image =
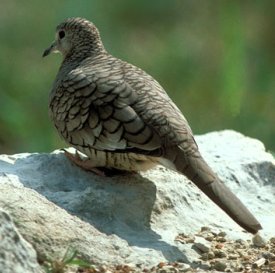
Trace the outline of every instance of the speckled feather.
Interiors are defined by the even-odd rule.
[[[97,28],[90,22],[81,18],[71,18],[57,26],[56,47],[63,55],[64,59],[56,78],[50,97],[50,115],[59,133],[68,143],[95,160],[97,166],[101,166],[129,170],[146,170],[157,164],[162,164],[183,173],[217,204],[231,216],[237,223],[250,232],[255,233],[261,228],[260,224],[235,195],[225,186],[202,158],[194,139],[190,128],[184,116],[157,81],[141,69],[110,55],[105,49],[102,43]],[[60,39],[60,31],[64,31],[65,37]]]

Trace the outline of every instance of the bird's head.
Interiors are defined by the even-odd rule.
[[[98,30],[93,23],[85,19],[81,18],[69,18],[57,26],[56,29],[55,39],[53,43],[43,52],[43,58],[53,52],[60,52],[64,58],[71,56],[85,55],[97,53],[101,51],[104,51],[104,47],[101,41],[100,35]]]

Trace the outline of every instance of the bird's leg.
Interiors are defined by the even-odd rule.
[[[100,176],[110,176],[121,175],[136,174],[136,171],[131,170],[126,170],[118,169],[114,167],[109,167],[105,166],[97,167],[95,166],[102,165],[100,161],[97,157],[90,158],[82,156],[81,155],[77,150],[73,153],[67,151],[67,150],[63,149],[65,155],[71,162],[79,167],[84,170],[92,172]]]
[[[131,153],[119,153],[108,151],[102,151],[91,149],[88,150],[89,157],[84,156],[76,150],[75,154],[72,153],[64,149],[65,156],[76,165],[85,170],[93,172],[98,175],[103,176],[123,175],[134,174],[138,171],[145,171],[155,166],[158,162],[158,158],[148,156]]]
[[[95,164],[91,159],[82,157],[76,149],[75,154],[71,153],[64,149],[63,149],[65,156],[72,162],[79,167],[87,171],[90,171],[100,176],[106,176],[105,172],[96,167],[95,168]]]

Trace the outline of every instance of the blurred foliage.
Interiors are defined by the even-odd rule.
[[[48,95],[62,57],[52,55],[45,59],[41,58],[42,52],[54,38],[55,26],[67,17],[77,16],[84,17],[94,22],[100,30],[105,46],[111,53],[140,67],[155,77],[163,86],[184,113],[196,134],[204,133],[213,130],[234,129],[252,137],[258,138],[264,142],[268,149],[275,150],[275,18],[275,1],[261,0],[248,1],[204,0],[131,0],[83,0],[79,1],[69,0],[49,1],[35,0],[2,0],[0,6],[0,153],[33,152],[47,152],[65,145],[59,138],[48,116]]]

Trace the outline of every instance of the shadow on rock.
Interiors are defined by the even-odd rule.
[[[153,249],[163,254],[168,261],[181,260],[187,262],[186,256],[176,247],[162,240],[161,236],[151,229],[150,221],[152,212],[156,201],[156,187],[154,183],[138,174],[109,177],[100,177],[88,172],[84,171],[73,165],[65,158],[63,154],[33,154],[23,158],[17,159],[13,167],[20,180],[25,186],[33,189],[43,195],[49,200],[68,211],[70,213],[89,223],[102,233],[109,235],[115,235],[126,241],[130,247],[135,247]]]

